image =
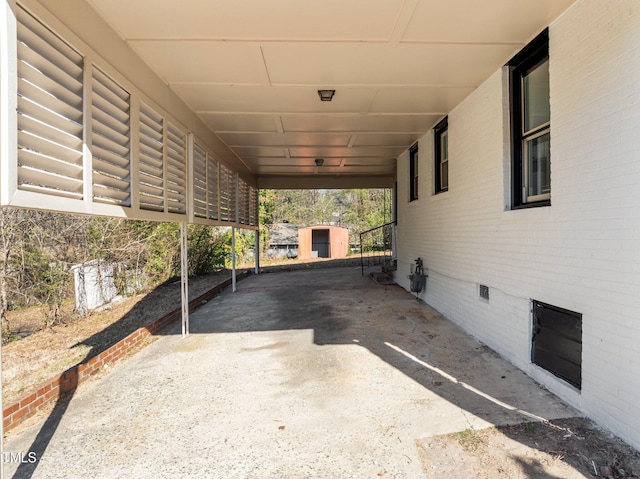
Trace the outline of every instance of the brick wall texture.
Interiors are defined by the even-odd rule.
[[[550,26],[551,156],[551,206],[511,211],[510,184],[509,93],[507,69],[499,70],[449,114],[449,192],[434,195],[433,131],[419,141],[420,199],[409,203],[409,155],[406,151],[398,160],[398,223],[397,228],[398,282],[409,290],[408,274],[415,258],[422,257],[429,276],[421,298],[587,415],[636,447],[640,447],[640,375],[637,371],[640,354],[640,131],[640,1],[579,0]],[[582,387],[579,391],[531,363],[531,299],[583,313]],[[479,283],[490,287],[490,301],[479,298]]]

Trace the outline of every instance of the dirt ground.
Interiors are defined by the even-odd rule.
[[[529,423],[478,430],[469,429],[452,434],[418,439],[416,443],[422,461],[425,478],[467,479],[522,478],[564,479],[600,477],[611,479],[625,479],[640,478],[640,453],[597,427],[586,418],[573,418],[541,423]],[[26,337],[3,346],[3,398],[6,404],[17,399],[21,394],[45,380],[98,353],[140,327],[175,309],[180,308],[180,283],[174,281],[161,286],[150,292],[126,299],[88,317],[28,334],[42,323],[42,313],[36,309],[14,312],[10,318],[13,331]],[[189,287],[190,298],[196,297],[228,277],[230,273],[225,271],[217,274],[190,279]],[[311,267],[328,266],[319,264],[286,264],[264,269],[279,271]],[[335,266],[344,266],[343,261]]]
[[[426,477],[430,479],[442,478],[455,479],[492,479],[496,478],[525,479],[535,478],[546,479],[568,479],[598,477],[613,479],[630,479],[640,477],[640,454],[632,448],[596,427],[591,421],[583,418],[570,418],[541,423],[529,423],[478,430],[467,430],[452,434],[424,439],[417,441]]]
[[[48,379],[63,372],[72,366],[99,353],[137,329],[144,326],[171,311],[180,308],[181,302],[180,281],[170,281],[149,292],[126,298],[84,318],[73,318],[73,303],[64,304],[65,316],[72,319],[68,322],[43,329],[43,314],[41,308],[30,308],[9,313],[9,323],[14,334],[23,338],[2,346],[2,362],[3,400],[6,405],[19,398],[21,394]],[[189,279],[189,296],[192,300],[231,276],[229,270]]]

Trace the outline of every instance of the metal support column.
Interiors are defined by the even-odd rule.
[[[4,406],[2,385],[2,381],[0,380],[0,409],[2,417],[0,421],[0,479],[4,479],[4,414]],[[2,377],[2,343],[0,340],[0,378]]]
[[[187,223],[183,222],[181,225],[181,289],[182,315],[182,338],[186,337],[189,333],[189,307],[188,284],[188,260],[187,237]]]
[[[259,274],[260,270],[260,233],[258,228],[256,231],[255,229],[255,244],[254,249],[255,269],[255,274]]]
[[[235,238],[236,234],[236,230],[235,226],[232,226],[232,245],[231,249],[232,263],[232,292],[236,292],[236,243]]]

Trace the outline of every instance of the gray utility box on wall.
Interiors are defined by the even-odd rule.
[[[411,280],[410,289],[411,292],[419,293],[423,291],[425,286],[426,280],[426,276],[423,270],[423,263],[421,258],[417,258],[415,261],[416,265],[415,271],[407,277]]]

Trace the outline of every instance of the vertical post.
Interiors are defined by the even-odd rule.
[[[4,406],[2,385],[2,381],[0,379],[0,443],[0,479],[4,479],[4,415]],[[2,377],[2,342],[0,339],[0,378]]]
[[[255,229],[255,244],[254,249],[255,269],[255,274],[259,274],[260,270],[260,233],[258,228],[256,231]]]
[[[186,337],[189,333],[189,307],[188,284],[188,261],[187,238],[187,223],[182,221],[181,226],[181,290],[182,312],[182,338]]]
[[[17,138],[18,134],[17,119],[17,84],[18,80],[17,69],[17,21],[11,4],[16,5],[12,2],[3,2],[0,8],[0,22],[3,26],[3,30],[0,34],[0,169],[0,207],[9,203],[17,187],[17,172],[18,168],[17,151]],[[4,478],[4,406],[2,390],[2,381],[0,381],[0,479]],[[2,346],[0,340],[0,379],[2,375]]]
[[[0,204],[8,205],[17,189],[18,181],[18,125],[17,104],[18,100],[17,49],[17,21],[12,6],[16,2],[2,2],[0,9],[0,22],[3,26],[0,37],[0,159]]]
[[[360,233],[360,248],[361,266],[362,276],[364,276],[364,266],[363,247],[363,233]]]
[[[236,230],[235,226],[232,226],[232,246],[231,250],[232,260],[232,292],[236,292],[236,247],[235,242],[236,244],[235,238]]]

